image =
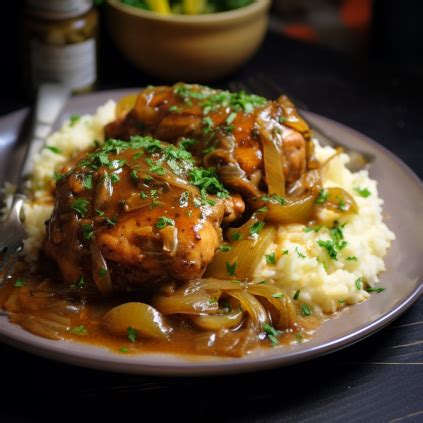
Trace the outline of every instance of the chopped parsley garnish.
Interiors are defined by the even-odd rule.
[[[94,235],[93,226],[92,224],[84,224],[82,225],[83,239],[85,240],[89,240],[93,239]]]
[[[80,326],[73,327],[71,328],[71,332],[75,334],[80,336],[84,336],[88,334],[88,332],[85,326],[83,325],[78,325]]]
[[[226,123],[229,125],[233,122],[237,115],[237,113],[235,112],[233,112],[229,114],[226,120]]]
[[[79,288],[83,288],[85,284],[85,281],[83,276],[81,276],[77,284],[77,285]]]
[[[312,312],[307,304],[303,303],[301,306],[301,312],[302,316],[306,317],[312,315]]]
[[[132,181],[137,182],[139,180],[138,173],[136,169],[132,169],[130,173],[130,177]]]
[[[173,219],[163,216],[162,216],[158,218],[156,223],[155,226],[160,229],[162,229],[166,227],[167,226],[173,226],[175,225],[175,221]]]
[[[357,187],[353,189],[362,197],[365,198],[370,197],[371,193],[367,188],[363,188]]]
[[[262,201],[273,203],[277,203],[281,205],[282,205],[286,204],[286,200],[283,197],[276,194],[271,194],[273,195],[264,195],[260,197]]]
[[[300,293],[301,290],[299,288],[294,294],[293,298],[294,300],[298,300]]]
[[[57,147],[55,146],[47,145],[44,147],[56,154],[61,154],[61,150]]]
[[[140,197],[144,199],[148,198],[148,195],[143,191],[140,192]]]
[[[282,333],[281,331],[277,330],[272,326],[269,324],[265,323],[262,327],[264,332],[265,332],[273,347],[279,344],[279,342],[278,338]]]
[[[78,198],[71,203],[71,207],[80,217],[84,217],[84,216],[87,211],[87,207],[89,203],[89,201],[85,199],[81,198]]]
[[[132,160],[134,161],[139,159],[144,153],[143,151],[140,151],[136,153],[132,156]]]
[[[273,253],[266,255],[265,256],[266,263],[271,265],[275,265],[276,263],[276,255],[274,251]]]
[[[107,274],[108,270],[109,269],[104,268],[100,268],[102,269],[99,269],[98,274],[101,278],[105,276]]]
[[[297,245],[295,248],[295,252],[296,251],[298,257],[300,258],[304,258],[303,259],[307,257],[303,254],[301,252],[298,247]]]
[[[256,210],[257,213],[263,213],[268,212],[268,208],[267,206],[263,206]]]
[[[356,289],[360,291],[362,288],[362,277],[360,277],[355,280],[355,285]]]
[[[85,189],[89,190],[93,188],[93,175],[91,174],[86,174],[88,175],[84,175],[83,181],[83,185]]]
[[[134,328],[130,327],[128,327],[127,330],[127,336],[129,340],[133,343],[135,343],[138,333]]]
[[[212,130],[214,124],[212,119],[208,116],[207,116],[203,118],[203,133],[206,134],[210,133]]]
[[[285,296],[284,295],[284,294],[280,292],[278,293],[272,294],[272,297],[275,298],[279,299]]]
[[[179,145],[184,149],[186,150],[195,145],[199,143],[198,142],[196,139],[188,138],[183,138],[180,142],[179,140]]]
[[[116,183],[120,181],[120,176],[118,174],[112,173],[110,177],[111,177],[111,181],[112,183]]]
[[[303,343],[304,341],[304,339],[301,332],[299,332],[295,334],[295,338],[298,344],[299,343]]]
[[[346,261],[352,261],[357,262],[358,260],[359,259],[355,256],[348,256],[346,259]]]
[[[329,255],[333,260],[337,260],[337,253],[346,247],[347,243],[344,239],[342,228],[342,226],[338,224],[334,224],[336,225],[330,229],[331,240],[318,240],[317,242],[319,246],[325,249]]]
[[[231,235],[231,239],[232,241],[236,241],[240,240],[242,236],[241,232],[237,231],[233,231]]]
[[[283,250],[282,253],[282,255],[286,255],[289,254],[289,250]]]
[[[174,105],[170,106],[172,107],[169,107],[168,111],[171,112],[180,112],[180,108],[178,106]]]
[[[342,211],[346,211],[348,209],[346,204],[344,200],[342,198],[338,197],[337,196],[338,204],[338,209]]]
[[[228,276],[234,276],[236,272],[237,267],[237,263],[236,261],[232,264],[226,261],[226,269]]]
[[[315,201],[316,204],[323,204],[327,201],[329,197],[329,192],[325,189],[323,189],[319,192],[318,196]]]
[[[120,349],[119,347],[119,352],[124,353],[128,353],[129,351],[130,350],[126,347],[121,347]]]
[[[26,282],[24,280],[20,279],[16,279],[15,284],[14,282],[14,287],[21,288],[21,287],[25,286]]]
[[[249,235],[254,235],[260,233],[264,226],[265,226],[265,222],[263,221],[257,221],[249,227]]]
[[[232,250],[232,247],[230,245],[224,244],[220,246],[219,249],[220,252],[226,252]]]
[[[72,127],[80,120],[81,116],[79,115],[74,114],[69,117],[69,125]]]
[[[381,287],[375,288],[368,286],[367,288],[366,286],[366,291],[370,293],[380,293],[384,291],[386,289]]]
[[[216,195],[220,198],[225,198],[228,196],[228,192],[216,176],[214,169],[210,168],[211,169],[193,168],[189,173],[189,180],[191,183],[199,188],[203,199],[207,194]]]
[[[315,226],[308,226],[303,229],[303,230],[305,233],[314,232],[318,232],[322,229],[323,225],[317,225]]]
[[[289,121],[289,119],[283,116],[280,116],[278,120],[280,124],[281,123],[284,123],[288,121]]]

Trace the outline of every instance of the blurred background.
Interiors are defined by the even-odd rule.
[[[384,140],[389,148],[406,139],[408,147],[398,154],[416,169],[420,169],[422,139],[417,130],[423,112],[420,99],[423,92],[423,2],[415,0],[275,0],[270,4],[269,0],[185,0],[111,0],[104,1],[74,0],[21,1],[8,2],[0,30],[0,46],[2,54],[2,65],[0,69],[0,116],[29,104],[38,78],[54,78],[51,67],[57,66],[56,53],[60,56],[61,75],[72,82],[75,93],[89,91],[174,82],[178,79],[199,81],[203,79],[212,86],[226,87],[230,81],[247,81],[252,76],[260,74],[275,82],[294,99],[298,98],[310,109],[353,127],[379,140]],[[163,7],[163,1],[171,6],[166,15],[144,10]],[[59,53],[65,45],[67,49],[64,58]],[[194,8],[199,5],[203,8],[200,13]]]

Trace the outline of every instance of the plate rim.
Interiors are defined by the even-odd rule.
[[[44,339],[26,332],[22,336],[14,334],[8,335],[6,330],[0,324],[0,341],[17,348],[36,355],[56,361],[101,370],[123,373],[164,376],[192,376],[221,375],[245,373],[289,365],[313,359],[342,349],[360,341],[374,334],[385,327],[402,314],[418,300],[423,291],[422,274],[416,279],[414,288],[401,298],[396,305],[374,320],[358,327],[333,340],[322,343],[310,348],[306,348],[274,356],[245,357],[241,359],[220,357],[211,359],[207,356],[196,356],[193,360],[167,363],[165,359],[156,363],[143,363],[129,359],[133,357],[142,360],[143,354],[127,356],[122,360],[122,356],[112,352],[104,356],[92,356],[86,352],[61,349],[57,341],[50,341],[56,343],[43,345]],[[303,115],[321,120],[345,130],[369,144],[383,155],[387,156],[400,167],[415,184],[423,196],[423,183],[416,173],[391,151],[371,138],[355,129],[332,119],[314,112],[303,111]],[[108,96],[115,99],[121,93],[140,90],[137,88],[125,88],[100,91],[71,98],[66,107],[71,108],[77,105],[79,101],[89,101],[100,96]],[[14,115],[24,114],[28,112],[28,108],[23,108],[0,117],[0,122]],[[5,320],[9,326],[14,325],[7,320],[7,316],[0,314],[0,322]],[[88,346],[94,351],[102,347]],[[151,354],[156,357],[167,355],[161,354]],[[173,357],[185,357],[169,354]],[[61,341],[66,343],[71,341]]]

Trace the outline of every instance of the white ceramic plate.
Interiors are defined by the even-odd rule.
[[[122,355],[103,348],[66,341],[52,341],[30,334],[19,327],[9,323],[6,316],[0,316],[0,339],[4,342],[32,353],[56,360],[83,366],[119,372],[160,375],[181,375],[185,376],[215,374],[239,373],[286,365],[314,358],[347,346],[368,336],[385,326],[406,310],[419,296],[422,290],[423,262],[422,258],[423,232],[423,190],[422,183],[405,164],[380,145],[354,130],[316,114],[306,113],[308,120],[316,123],[335,138],[341,139],[350,146],[374,154],[376,159],[370,170],[370,176],[378,181],[380,196],[385,200],[384,211],[389,228],[394,231],[397,237],[385,259],[387,270],[381,277],[381,285],[387,289],[381,294],[373,295],[364,303],[351,307],[325,323],[318,329],[312,340],[298,345],[256,351],[243,358],[223,358],[193,357],[158,354]],[[16,137],[27,112],[23,110],[0,118],[0,185],[5,180],[15,180],[17,169],[16,163],[21,153],[20,148],[16,144]],[[73,114],[93,113],[98,106],[106,102],[110,98],[117,99],[136,89],[102,92],[74,98],[67,105],[63,118]]]

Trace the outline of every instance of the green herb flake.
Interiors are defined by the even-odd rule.
[[[264,195],[260,197],[261,200],[267,202],[271,202],[269,203],[284,205],[286,204],[286,200],[281,196],[276,194],[271,194],[273,195]]]
[[[308,226],[303,229],[304,233],[315,232],[317,233],[322,229],[323,225],[318,225],[314,226]]]
[[[253,235],[260,233],[263,228],[264,228],[265,224],[265,222],[263,221],[257,221],[249,227],[249,234],[250,236]]]
[[[227,244],[224,244],[220,246],[219,249],[220,252],[227,252],[233,249],[232,248],[231,246]]]
[[[80,325],[78,326],[72,327],[71,330],[72,333],[81,336],[85,336],[89,333],[84,325]]]
[[[93,175],[91,174],[86,174],[88,175],[84,175],[83,181],[83,185],[85,189],[89,190],[93,188]]]
[[[284,297],[284,294],[280,292],[278,293],[272,294],[273,299],[274,298],[279,299]]]
[[[212,119],[208,116],[207,116],[203,118],[203,133],[206,134],[210,133],[212,130],[214,124]]]
[[[173,226],[175,225],[175,221],[173,219],[163,216],[162,216],[158,218],[156,223],[155,226],[160,229],[162,229],[166,227],[167,226]]]
[[[14,284],[14,287],[20,288],[24,286],[25,286],[26,282],[23,280],[18,278],[18,280],[17,278]]]
[[[79,115],[74,114],[69,117],[69,126],[72,127],[81,119],[81,116]]]
[[[348,256],[347,258],[346,256],[346,261],[350,261],[353,262],[351,261],[357,262],[358,260],[359,259],[355,256]]]
[[[304,342],[304,339],[301,332],[299,332],[295,334],[295,336],[296,342],[300,344]]]
[[[234,121],[237,115],[237,113],[235,112],[233,112],[229,114],[226,120],[226,123],[229,125]]]
[[[236,272],[237,267],[237,263],[236,261],[232,264],[226,261],[226,269],[228,276],[234,276]]]
[[[174,105],[170,106],[172,107],[169,107],[168,111],[171,112],[180,112],[180,108],[178,106]]]
[[[128,327],[127,330],[127,336],[129,340],[133,343],[135,343],[136,339],[138,335],[138,333],[134,328],[130,327]]]
[[[92,224],[84,224],[82,225],[83,239],[86,240],[92,240],[94,236],[94,229]]]
[[[363,188],[357,187],[353,189],[360,195],[360,196],[364,198],[368,198],[371,194],[371,193],[367,188]]]
[[[367,292],[370,293],[380,293],[384,291],[386,289],[381,287],[375,288],[368,286],[366,289]]]
[[[81,276],[77,284],[77,285],[79,288],[83,288],[85,284],[85,281],[83,276]]]
[[[55,146],[47,145],[44,147],[56,154],[61,154],[61,150],[57,147]]]
[[[235,231],[231,233],[231,240],[233,241],[237,241],[241,239],[242,237],[241,231],[240,233],[239,231]]]
[[[307,304],[303,303],[301,306],[301,312],[302,316],[307,317],[312,315],[312,312]]]
[[[132,169],[130,173],[130,177],[133,182],[137,182],[139,180],[138,173],[136,169]]]
[[[111,181],[113,184],[119,182],[120,180],[120,176],[118,174],[114,173],[112,174],[111,175]]]
[[[82,198],[78,198],[71,203],[71,207],[80,217],[84,217],[84,216],[87,211],[87,209],[89,202],[88,200]]]
[[[303,254],[301,252],[298,247],[297,245],[295,248],[295,252],[296,251],[298,257],[303,259],[307,257]]]
[[[323,204],[327,201],[329,197],[329,192],[325,189],[323,189],[319,192],[318,196],[315,201],[316,204]]]
[[[268,212],[268,208],[267,206],[263,206],[256,210],[257,213],[264,213]]]
[[[355,280],[355,285],[356,289],[360,291],[362,288],[362,277],[360,277]]]
[[[98,274],[102,279],[108,272],[108,269],[104,268],[100,268],[102,269],[99,269]]]
[[[277,330],[272,326],[270,324],[264,323],[266,324],[263,324],[262,328],[272,345],[273,346],[275,346],[279,344],[279,342],[278,338],[282,333],[281,331]]]
[[[143,191],[140,192],[140,197],[144,199],[147,199],[148,197],[148,195]]]
[[[294,300],[298,300],[299,298],[299,296],[301,291],[299,288],[294,294],[293,298]]]
[[[265,256],[266,263],[271,265],[275,265],[276,263],[276,254],[274,251],[273,253],[266,255]]]
[[[130,350],[126,347],[121,347],[120,349],[119,347],[119,352],[124,353],[128,353],[129,351]]]

